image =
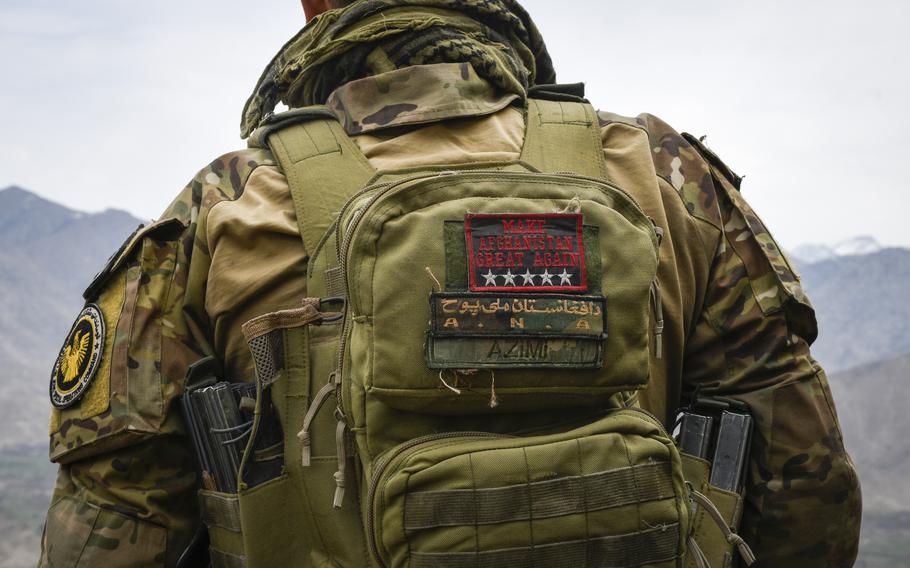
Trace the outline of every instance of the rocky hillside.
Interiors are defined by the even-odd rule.
[[[910,510],[910,485],[907,474],[910,469],[910,444],[905,433],[910,431],[910,392],[907,387],[910,380],[910,353],[887,361],[872,363],[847,371],[831,374],[829,378],[838,407],[839,418],[844,432],[846,445],[859,468],[863,486],[863,497],[865,509],[885,512]]]
[[[47,389],[51,365],[70,323],[82,306],[81,290],[109,256],[141,221],[122,211],[110,210],[94,214],[80,213],[48,201],[17,187],[0,190],[0,324],[0,400],[6,420],[0,431],[0,568],[33,565],[44,511],[52,485],[53,468],[46,460]],[[865,513],[863,551],[859,566],[906,566],[906,544],[910,539],[910,483],[906,474],[910,465],[910,438],[903,434],[910,425],[910,392],[906,389],[910,372],[910,250],[882,248],[866,238],[835,246],[794,249],[803,281],[817,309],[821,333],[813,352],[828,370],[849,449],[857,462],[864,485]]]
[[[803,244],[793,249],[790,254],[804,263],[809,264],[846,256],[870,254],[880,251],[883,247],[871,236],[860,236],[831,245],[821,244]]]
[[[869,363],[891,359],[910,352],[910,250],[898,248],[885,248],[869,254],[854,254],[831,257],[823,261],[809,264],[797,262],[805,288],[816,308],[820,330],[819,338],[813,349],[814,354],[829,371],[841,370]]]
[[[8,418],[0,432],[0,448],[10,445],[44,443],[46,427],[48,382],[53,361],[70,324],[82,306],[81,293],[87,283],[108,257],[141,222],[126,212],[113,210],[92,214],[77,212],[39,197],[18,187],[10,187],[0,191],[0,331],[0,398]]]

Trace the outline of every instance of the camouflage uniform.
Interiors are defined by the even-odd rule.
[[[296,305],[306,294],[307,251],[303,250],[287,181],[268,151],[245,150],[219,157],[197,175],[151,228],[131,240],[89,290],[113,331],[105,352],[106,364],[80,404],[53,416],[51,454],[62,464],[45,532],[41,565],[172,565],[187,543],[197,522],[195,504],[196,474],[175,404],[188,364],[208,354],[222,360],[226,379],[252,381],[253,365],[240,328],[243,322],[261,314]],[[683,393],[694,390],[739,398],[751,405],[757,422],[742,533],[758,555],[760,566],[850,566],[856,556],[860,514],[859,482],[844,445],[825,374],[808,352],[816,333],[814,313],[784,255],[738,191],[739,180],[721,163],[652,115],[627,118],[603,112],[599,117],[609,179],[632,195],[663,232],[659,276],[665,319],[663,358],[652,369],[651,387],[640,395],[642,405],[669,423]],[[376,168],[516,159],[523,140],[523,116],[512,95],[499,95],[465,63],[409,67],[348,83],[331,94],[329,105]]]

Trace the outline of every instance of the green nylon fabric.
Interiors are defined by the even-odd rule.
[[[332,495],[336,485],[333,476],[338,467],[334,434],[336,423],[334,402],[332,398],[320,408],[310,426],[312,434],[310,467],[302,466],[302,441],[297,435],[303,427],[304,418],[318,391],[329,381],[335,365],[338,342],[338,324],[324,323],[275,329],[260,336],[269,339],[255,346],[257,381],[274,381],[263,396],[271,396],[285,435],[283,447],[284,474],[262,485],[240,492],[238,501],[243,535],[217,531],[218,540],[212,542],[222,551],[242,555],[250,567],[283,567],[306,568],[313,566],[368,566],[361,522],[358,509],[358,487],[353,472],[348,484],[347,497],[341,509],[334,509]]]
[[[554,336],[546,364],[534,355],[520,361],[495,352],[488,339],[460,340],[460,354],[438,355],[454,369],[495,368],[496,389],[503,403],[496,411],[526,411],[576,405],[586,406],[605,401],[618,391],[642,389],[648,381],[650,290],[657,266],[656,236],[648,218],[620,190],[586,179],[528,173],[486,172],[477,171],[406,181],[395,189],[379,188],[359,196],[343,215],[341,226],[350,229],[349,246],[345,247],[350,312],[355,316],[348,345],[352,363],[342,374],[358,383],[354,391],[364,390],[368,398],[378,398],[400,410],[455,414],[486,411],[492,375],[486,370],[476,379],[484,388],[461,395],[442,386],[438,370],[429,370],[423,347],[439,349],[440,343],[427,344],[428,301],[435,285],[426,268],[443,282],[447,261],[443,239],[445,222],[464,218],[465,212],[547,214],[580,203],[585,223],[598,226],[600,256],[606,264],[600,275],[600,287],[608,302],[609,340],[602,343],[604,364],[596,365],[586,351]],[[553,332],[572,334],[571,324],[553,316]],[[586,368],[557,375],[546,367]],[[517,350],[506,343],[509,356],[540,344],[525,344]],[[357,417],[351,428],[363,427],[363,418]],[[353,230],[350,221],[360,219]],[[367,429],[380,435],[383,429]]]
[[[525,437],[469,436],[456,433],[412,445],[397,452],[376,472],[378,488],[366,502],[367,513],[376,516],[373,533],[388,566],[557,566],[562,567],[629,566],[675,567],[682,552],[682,542],[688,533],[688,510],[680,461],[672,440],[655,420],[634,409],[617,410],[588,425],[560,433]]]
[[[200,511],[202,519],[208,527],[218,526],[230,531],[239,532],[241,529],[241,523],[238,503],[236,495],[220,493],[212,491],[200,491]]]
[[[248,559],[243,556],[234,555],[214,548],[210,548],[209,552],[212,565],[215,568],[246,568],[249,566]]]
[[[457,525],[472,526],[557,517],[607,509],[642,502],[658,500],[674,496],[671,480],[666,474],[666,465],[654,463],[638,466],[629,466],[602,472],[534,481],[524,484],[485,489],[459,489],[410,493],[406,502],[405,513],[405,531]]]
[[[266,68],[244,108],[240,133],[245,139],[280,100],[292,108],[324,103],[333,90],[350,81],[413,65],[439,63],[470,63],[480,76],[504,91],[525,98],[530,86],[555,82],[555,73],[543,39],[525,10],[514,0],[361,0],[343,9],[329,11],[313,19],[299,33],[286,43]]]
[[[521,166],[474,164],[484,171],[460,171],[408,181],[394,172],[378,180],[401,182],[394,191],[377,186],[345,203],[368,184],[373,171],[335,121],[316,117],[269,133],[266,140],[290,182],[303,238],[311,255],[308,292],[321,297],[328,288],[325,274],[338,268],[334,231],[323,234],[341,209],[340,227],[349,227],[354,215],[363,214],[362,227],[353,233],[345,274],[349,291],[340,399],[324,405],[310,428],[313,465],[301,468],[300,424],[313,395],[338,367],[339,323],[283,331],[284,368],[272,388],[285,432],[285,500],[279,504],[277,487],[240,494],[245,554],[252,565],[280,561],[288,565],[406,565],[409,549],[411,566],[536,565],[545,558],[581,559],[580,566],[608,563],[674,565],[682,552],[688,527],[680,467],[671,441],[656,424],[638,415],[612,418],[569,435],[564,424],[600,404],[613,405],[615,392],[645,385],[649,342],[648,290],[656,268],[656,237],[650,222],[626,195],[598,181],[534,173],[528,168],[551,172],[572,171],[599,178],[603,158],[590,105],[531,100],[528,106],[528,134]],[[448,285],[465,278],[464,212],[541,213],[577,210],[584,214],[584,238],[590,293],[603,293],[610,303],[610,340],[603,343],[606,365],[581,371],[542,369],[496,369],[495,378],[500,405],[491,409],[493,372],[482,371],[462,396],[442,387],[438,371],[429,371],[423,355],[430,297],[436,286],[426,269]],[[501,451],[475,453],[476,445],[468,441],[446,442],[445,466],[413,469],[414,491],[424,492],[424,520],[405,521],[408,494],[390,476],[380,496],[371,496],[370,481],[379,479],[381,455],[428,433],[453,431],[518,432],[562,432],[552,436],[512,438]],[[357,463],[347,465],[343,510],[331,510],[337,464],[334,440],[336,403],[356,441]],[[483,521],[455,527],[470,511],[433,526],[433,518],[457,513],[450,494],[434,502],[433,493],[481,486],[492,489],[492,497],[471,511],[485,511]],[[265,522],[269,536],[300,533],[313,548],[293,558],[256,545],[263,537],[263,520],[282,510],[284,528]],[[372,519],[393,534],[379,535],[381,564],[370,548],[360,523]],[[360,517],[357,504],[373,503],[371,497],[387,499],[386,503]],[[504,507],[530,495],[525,512]],[[402,175],[436,174],[435,168]],[[322,338],[299,344],[314,333]]]
[[[683,471],[686,481],[696,490],[708,497],[722,515],[729,526],[735,529],[739,526],[742,514],[743,500],[741,495],[714,487],[708,483],[710,466],[708,461],[681,452]],[[704,553],[711,566],[728,566],[737,553],[732,543],[728,542],[721,530],[703,507],[697,507],[692,518],[692,536]],[[698,568],[692,555],[687,558],[686,568]]]
[[[528,105],[526,135],[521,155],[522,160],[533,165],[543,172],[568,172],[599,179],[607,179],[607,173],[600,128],[596,113],[591,105],[571,102],[530,99]]]
[[[633,534],[566,542],[537,546],[519,547],[480,553],[437,553],[433,554],[415,553],[411,555],[410,568],[499,568],[505,566],[512,568],[599,568],[617,566],[628,568],[639,566],[674,566],[680,537],[675,524]],[[629,563],[630,556],[639,559]]]
[[[306,251],[312,255],[321,239],[348,198],[367,184],[375,171],[353,141],[346,135],[337,120],[331,119],[302,122],[275,132],[266,140],[287,177],[296,211],[301,236]]]

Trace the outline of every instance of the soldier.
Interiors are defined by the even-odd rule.
[[[209,355],[219,362],[221,378],[251,382],[257,372],[241,326],[253,318],[297,305],[307,294],[307,266],[316,251],[301,219],[316,202],[295,203],[290,176],[267,145],[253,143],[251,148],[222,156],[198,173],[156,222],[132,235],[85,291],[86,306],[66,340],[52,377],[51,460],[61,465],[42,540],[41,566],[110,565],[173,566],[189,547],[201,521],[196,495],[201,483],[178,404],[190,365]],[[858,478],[844,445],[825,373],[810,356],[809,346],[817,334],[814,312],[784,254],[739,191],[741,179],[695,139],[678,133],[652,114],[630,118],[602,111],[582,124],[595,129],[603,155],[598,175],[629,193],[662,234],[655,296],[660,326],[650,360],[650,386],[638,395],[639,404],[670,426],[686,393],[730,396],[749,405],[756,423],[740,533],[753,549],[761,566],[851,566],[857,553],[861,504]],[[293,109],[323,103],[353,142],[344,152],[362,152],[371,169],[384,170],[487,162],[508,163],[524,155],[528,92],[556,80],[543,40],[525,11],[513,0],[302,0],[309,24],[270,62],[243,112],[242,137],[275,122],[270,113],[279,99]],[[305,542],[301,565],[338,565],[316,542]],[[224,553],[215,562],[244,566],[243,556]],[[550,94],[551,98],[578,101],[571,89]],[[276,541],[261,545],[273,549],[292,545]]]

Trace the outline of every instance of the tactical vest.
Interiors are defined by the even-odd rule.
[[[683,458],[659,420],[634,405],[634,392],[648,385],[650,360],[660,356],[661,311],[656,279],[660,234],[634,200],[607,180],[597,116],[589,105],[578,101],[530,99],[524,147],[517,161],[376,172],[329,111],[318,107],[290,111],[266,121],[250,142],[271,149],[288,179],[308,260],[307,297],[300,306],[256,318],[243,326],[257,370],[255,421],[240,468],[238,495],[200,491],[214,566],[310,566],[435,568],[498,567],[705,566],[708,559],[691,538],[705,516],[720,516],[721,525],[734,526],[742,501],[733,493],[693,507],[693,489],[709,491],[702,462]],[[735,534],[714,528],[716,535],[703,537],[715,566],[729,565]],[[281,447],[260,447],[268,417],[276,418],[284,435]],[[282,460],[281,474],[263,482],[256,477],[261,464]]]

